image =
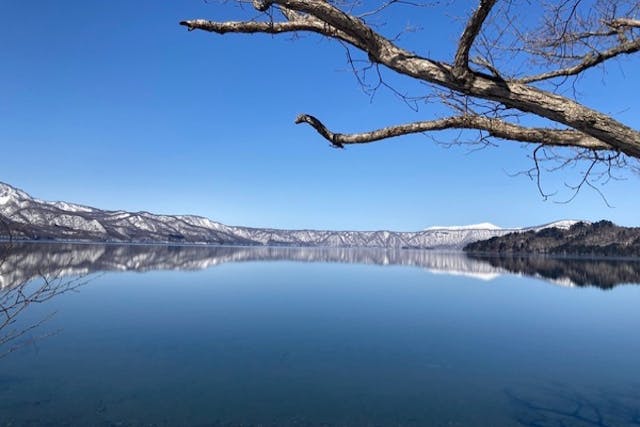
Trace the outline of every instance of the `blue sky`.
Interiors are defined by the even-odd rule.
[[[234,19],[245,13],[234,8],[200,0],[162,2],[143,0],[98,2],[29,0],[0,2],[0,138],[3,159],[0,179],[40,198],[71,201],[103,208],[203,215],[228,224],[288,228],[373,229],[416,230],[432,225],[463,224],[489,221],[502,226],[531,225],[564,218],[609,219],[624,225],[640,225],[639,175],[627,174],[601,188],[613,207],[609,209],[596,192],[585,189],[568,205],[544,201],[529,178],[509,175],[532,166],[527,156],[532,148],[509,142],[471,154],[466,147],[444,148],[421,134],[342,150],[333,149],[310,128],[292,124],[298,112],[314,114],[338,131],[360,131],[383,125],[430,118],[443,111],[437,106],[424,105],[415,113],[388,92],[380,91],[371,103],[349,70],[343,47],[312,35],[294,41],[289,37],[231,35],[223,36],[187,31],[177,23],[186,18]],[[583,101],[639,128],[637,86],[640,60],[633,58],[611,64],[605,71],[595,70],[579,82]],[[389,25],[423,25],[423,33],[407,35],[407,44],[442,59],[448,59],[462,24],[451,17],[463,15],[468,2],[459,2],[444,14],[433,10],[407,13],[407,9],[396,10]],[[565,182],[575,183],[580,177],[573,171],[544,175],[545,189],[563,191]],[[446,141],[456,134],[440,134],[437,139]],[[395,86],[402,89],[407,82],[401,79]]]

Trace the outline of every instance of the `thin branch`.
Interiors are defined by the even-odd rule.
[[[517,81],[521,83],[530,83],[555,78],[555,77],[576,75],[588,69],[598,65],[610,59],[620,55],[634,53],[640,51],[640,39],[625,42],[602,52],[596,52],[587,54],[580,63],[573,66],[547,72],[536,75],[523,78]]]

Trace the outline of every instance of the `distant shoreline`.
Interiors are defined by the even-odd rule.
[[[498,256],[505,256],[538,255],[558,257],[591,257],[595,259],[631,259],[640,258],[640,227],[624,227],[618,226],[609,221],[600,221],[593,223],[578,222],[567,229],[551,228],[542,230],[508,234],[474,242],[467,245],[462,249],[469,254],[494,254]]]

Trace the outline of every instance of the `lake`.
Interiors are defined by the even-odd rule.
[[[0,426],[94,425],[101,426],[640,426],[640,260],[622,260],[515,257],[469,257],[461,253],[409,250],[88,245],[23,243],[0,245]]]

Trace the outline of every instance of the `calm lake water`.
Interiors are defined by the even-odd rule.
[[[0,247],[0,302],[13,322],[0,329],[0,425],[199,426],[640,426],[640,260],[612,261],[575,259],[471,258],[455,253],[338,249],[226,248],[22,244]]]

